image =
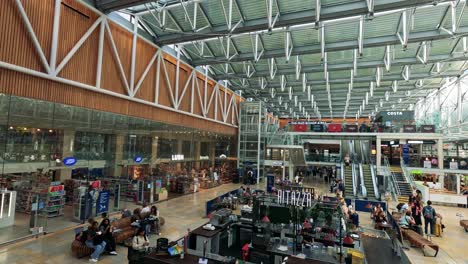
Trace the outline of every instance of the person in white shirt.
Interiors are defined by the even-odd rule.
[[[142,216],[144,216],[149,213],[150,213],[151,209],[151,208],[145,201],[143,204],[143,207],[140,213],[141,213]]]

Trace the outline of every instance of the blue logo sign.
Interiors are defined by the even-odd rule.
[[[136,156],[134,159],[134,161],[137,163],[139,163],[144,159],[140,156]]]
[[[72,166],[76,164],[77,163],[77,159],[73,157],[67,157],[63,159],[63,164],[66,166]]]

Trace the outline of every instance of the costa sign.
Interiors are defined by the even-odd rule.
[[[392,116],[402,116],[403,114],[403,112],[387,112],[387,115]]]

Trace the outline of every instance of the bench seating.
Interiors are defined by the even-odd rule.
[[[91,255],[94,250],[94,249],[88,247],[83,243],[80,241],[75,239],[72,243],[71,245],[71,249],[72,253],[75,257],[80,258]]]
[[[468,220],[460,220],[460,226],[464,228],[467,233],[468,231]]]
[[[414,231],[409,229],[401,229],[404,238],[408,240],[410,242],[412,246],[423,249],[422,250],[424,255],[426,256],[426,254],[424,250],[425,247],[429,247],[436,251],[434,257],[436,257],[438,253],[439,249],[439,246],[428,240]]]

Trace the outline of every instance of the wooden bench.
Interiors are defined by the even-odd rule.
[[[408,229],[401,229],[404,238],[408,240],[412,246],[423,249],[422,250],[425,257],[427,255],[426,254],[424,250],[425,247],[429,247],[436,251],[434,257],[436,257],[438,253],[439,249],[439,246],[428,240],[423,237],[416,232],[412,230]]]
[[[460,220],[460,226],[464,228],[466,233],[467,231],[468,233],[468,220]]]

